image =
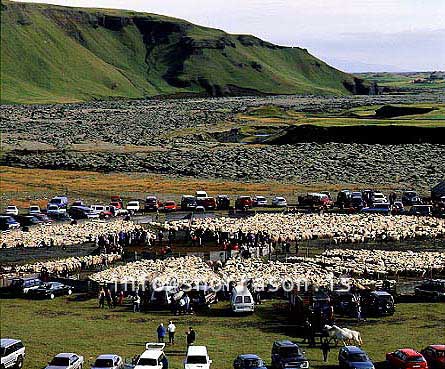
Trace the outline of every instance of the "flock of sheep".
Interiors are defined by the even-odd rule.
[[[398,216],[388,216],[357,214],[352,215],[342,214],[258,214],[252,217],[242,218],[211,218],[195,219],[191,225],[189,220],[174,221],[166,225],[166,229],[186,230],[190,229],[217,232],[224,232],[235,233],[239,231],[246,233],[253,233],[264,232],[277,242],[280,238],[284,240],[298,241],[312,239],[332,239],[334,244],[351,243],[360,243],[377,240],[397,241],[420,238],[437,238],[445,236],[445,219],[426,217]]]
[[[39,247],[44,244],[48,246],[52,244],[55,246],[65,246],[81,244],[90,241],[95,241],[96,238],[102,235],[112,234],[116,234],[122,231],[129,232],[138,227],[133,222],[120,219],[116,219],[111,221],[87,221],[76,224],[64,223],[60,223],[48,225],[39,225],[32,227],[26,232],[19,229],[10,231],[6,233],[2,233],[0,240],[0,244],[7,248],[20,246],[27,247]]]
[[[445,270],[445,254],[438,252],[430,252],[394,251],[334,249],[327,251],[321,256],[314,258],[294,258],[288,262],[272,261],[267,262],[257,258],[244,259],[239,257],[230,258],[225,265],[215,269],[200,258],[192,256],[179,258],[171,258],[164,260],[147,260],[131,263],[102,271],[92,275],[90,279],[99,283],[151,283],[156,282],[166,286],[172,281],[181,284],[205,283],[211,285],[226,285],[232,282],[252,281],[253,286],[258,287],[274,286],[279,287],[288,282],[295,285],[305,283],[320,286],[327,286],[337,282],[346,274],[350,277],[356,278],[359,283],[366,285],[373,285],[381,274],[392,276],[399,273],[408,273],[414,275],[424,275],[429,271],[440,273]]]

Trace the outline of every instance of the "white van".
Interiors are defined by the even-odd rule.
[[[212,364],[212,360],[210,360],[208,354],[206,346],[192,346],[194,345],[188,347],[187,354],[186,358],[184,362],[184,369],[210,369],[210,365]]]
[[[232,289],[231,304],[231,308],[233,312],[238,313],[254,313],[254,300],[252,295],[246,286],[237,286]]]
[[[198,199],[203,198],[207,198],[208,196],[207,192],[205,191],[196,191],[195,193],[195,197]]]
[[[140,356],[136,358],[134,363],[129,365],[127,364],[125,365],[125,369],[168,369],[168,361],[164,353],[165,343],[146,343],[146,349]]]

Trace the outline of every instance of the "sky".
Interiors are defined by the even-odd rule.
[[[220,29],[232,33],[252,34],[268,41],[282,45],[307,48],[311,53],[348,72],[375,71],[418,71],[445,70],[445,0],[46,0],[41,2],[73,6],[128,9],[172,16],[190,21],[194,23]]]

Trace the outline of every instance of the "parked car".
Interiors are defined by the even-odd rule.
[[[123,208],[123,201],[120,195],[112,195],[110,199],[110,204],[116,203],[116,206],[119,208]]]
[[[304,352],[297,344],[287,340],[280,341],[275,341],[273,344],[271,358],[272,364],[272,368],[279,369],[305,369],[309,368],[309,363],[306,357]]]
[[[115,209],[111,209],[111,206],[99,205],[91,205],[91,210],[98,214],[100,219],[107,219],[115,215],[114,210]]]
[[[402,195],[402,203],[406,206],[410,206],[420,204],[422,203],[422,199],[421,198],[417,193],[416,191],[410,190],[408,191],[404,191]]]
[[[395,304],[394,299],[392,295],[386,291],[373,291],[362,296],[362,308],[367,316],[382,316],[393,315],[395,312]]]
[[[337,199],[336,204],[340,209],[349,208],[350,206],[350,202],[352,194],[352,191],[347,189],[343,189],[345,190],[341,190],[337,195]]]
[[[45,224],[49,224],[53,222],[54,221],[50,218],[49,218],[47,214],[40,213],[38,214],[34,214],[34,218],[35,217],[41,221],[41,223]]]
[[[363,196],[361,192],[352,192],[350,203],[350,208],[353,210],[359,211],[360,210],[367,205],[363,199]]]
[[[429,299],[435,301],[445,301],[445,279],[430,279],[422,282],[421,286],[415,287],[415,292],[416,296]]]
[[[5,210],[5,214],[8,215],[17,216],[19,214],[19,210],[18,210],[17,206],[13,205],[8,205]]]
[[[146,350],[139,356],[135,358],[134,363],[134,369],[168,369],[168,360],[164,353],[165,343],[146,343]]]
[[[409,348],[403,348],[386,354],[386,359],[389,367],[397,369],[428,369],[427,363],[424,357],[418,352],[413,349]]]
[[[26,295],[32,290],[39,288],[42,284],[43,283],[39,278],[31,277],[23,277],[19,278],[15,278],[11,280],[11,283],[8,289],[14,295]]]
[[[267,369],[265,364],[263,360],[258,356],[253,354],[242,354],[244,355],[239,355],[234,361],[233,365],[234,369]]]
[[[140,202],[136,200],[132,200],[127,203],[126,210],[127,210],[131,213],[136,213],[140,211],[141,210],[140,203]]]
[[[217,206],[215,198],[207,196],[208,197],[203,197],[197,198],[197,206],[202,206],[206,209],[204,210],[212,210],[216,209]]]
[[[17,216],[14,216],[15,220],[19,222],[21,227],[29,227],[35,225],[41,224],[42,222],[40,219],[35,216],[31,215],[21,215]]]
[[[340,349],[338,356],[338,360],[340,368],[345,369],[374,369],[374,365],[367,353],[360,348],[355,346],[345,346]]]
[[[53,198],[49,201],[48,206],[51,205],[56,205],[59,207],[57,208],[66,209],[68,206],[68,198],[65,196],[58,196]]]
[[[2,338],[0,341],[0,346],[1,368],[4,369],[13,368],[18,369],[22,369],[25,357],[25,347],[22,341],[16,339],[6,338]]]
[[[156,196],[147,196],[145,202],[145,211],[155,211],[159,208],[159,204],[158,200]]]
[[[251,293],[247,287],[240,285],[242,286],[237,286],[233,288],[231,296],[231,302],[230,300],[231,308],[232,312],[237,313],[253,313],[255,309],[254,299]]]
[[[33,215],[40,214],[41,212],[40,206],[36,205],[30,205],[28,209],[28,214]]]
[[[98,356],[95,361],[91,368],[92,369],[123,369],[124,365],[122,358],[120,356],[113,354],[104,354]]]
[[[363,213],[378,214],[387,215],[391,214],[392,207],[391,206],[389,203],[377,203],[370,207],[366,207],[360,210]]]
[[[253,204],[252,198],[249,196],[240,196],[236,199],[235,204],[235,208],[240,210],[244,210],[252,208]]]
[[[266,197],[257,195],[258,196],[254,196],[252,202],[253,200],[253,206],[260,207],[268,206]]]
[[[192,345],[188,347],[185,361],[184,362],[184,369],[210,369],[212,362],[209,357],[206,346],[194,346]]]
[[[218,195],[216,198],[217,208],[220,210],[228,210],[230,207],[230,197],[227,195]]]
[[[428,369],[445,369],[445,344],[437,344],[428,346],[421,351],[421,353],[424,357],[428,364]]]
[[[188,195],[183,195],[181,199],[181,210],[187,211],[188,210],[192,210],[196,208],[197,204],[196,198],[194,196]]]
[[[41,284],[39,287],[29,290],[28,295],[33,298],[54,299],[56,296],[71,295],[73,291],[73,288],[58,282],[50,282]]]
[[[433,206],[431,205],[415,205],[413,206],[412,206],[409,212],[410,215],[419,216],[432,216],[433,210]]]
[[[400,201],[395,201],[392,207],[392,209],[391,213],[394,215],[401,215],[405,213],[405,209],[403,203]]]
[[[373,205],[381,204],[385,204],[388,203],[388,200],[386,196],[381,192],[373,192],[372,196],[371,197],[371,201]]]
[[[306,195],[298,197],[298,202],[300,206],[315,207],[324,207],[329,208],[333,206],[333,202],[332,201],[327,194],[321,193],[307,193]]]
[[[166,201],[163,205],[163,211],[166,212],[173,212],[177,210],[177,206],[175,201]]]
[[[84,363],[84,357],[80,355],[73,353],[60,353],[53,358],[48,364],[45,369],[81,369]]]
[[[47,208],[47,215],[52,218],[57,217],[58,217],[62,214],[64,214],[67,212],[65,208],[61,208],[57,205],[53,204],[49,204]]]
[[[15,220],[12,216],[6,215],[0,215],[0,227],[1,231],[5,231],[15,229],[19,229],[20,227],[20,223]]]
[[[72,219],[66,211],[61,212],[47,213],[47,216],[51,219],[55,221],[64,222],[70,222],[74,220]]]
[[[97,219],[99,218],[99,214],[94,211],[89,207],[83,206],[71,206],[69,210],[68,209],[68,214],[74,219]]]
[[[274,197],[272,201],[272,206],[277,207],[287,207],[287,200],[283,197],[276,196],[278,197]]]

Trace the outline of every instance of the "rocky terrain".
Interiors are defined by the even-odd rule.
[[[414,186],[425,189],[441,179],[445,170],[445,162],[439,159],[445,156],[445,145],[430,144],[384,145],[328,143],[319,144],[309,142],[290,145],[265,145],[220,142],[204,133],[225,122],[231,126],[242,126],[243,122],[237,118],[237,114],[255,106],[273,105],[308,112],[322,112],[337,111],[359,106],[428,102],[444,102],[444,96],[431,94],[400,96],[309,97],[293,96],[194,99],[180,100],[160,100],[97,102],[78,104],[15,106],[4,104],[1,108],[1,120],[3,153],[1,165],[42,168],[88,170],[111,172],[143,172],[207,178],[217,178],[256,181],[268,180],[291,181],[298,183],[346,183],[393,184],[397,186]]]

